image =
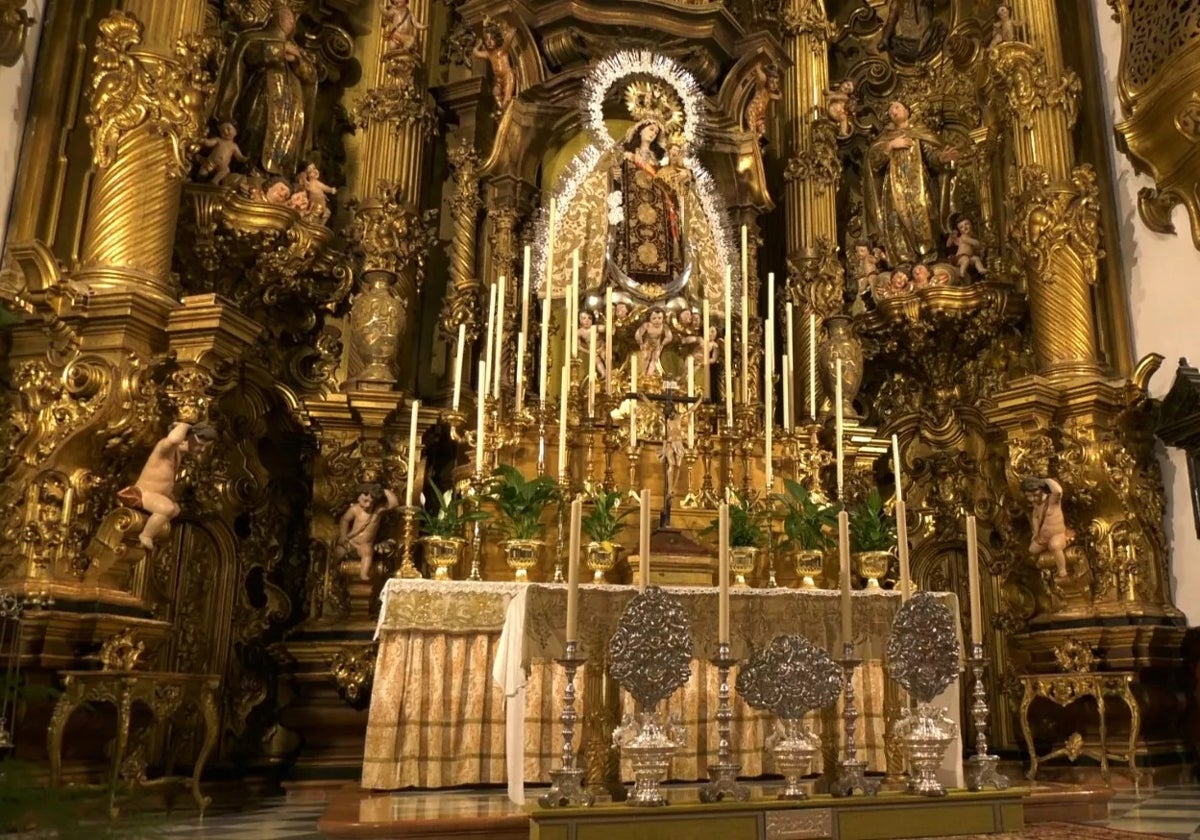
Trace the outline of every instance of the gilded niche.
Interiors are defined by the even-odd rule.
[[[1200,66],[1200,6],[1184,3],[1148,3],[1131,0],[1108,0],[1123,33],[1118,85],[1124,121],[1116,125],[1119,147],[1128,156],[1135,169],[1154,178],[1155,186],[1139,190],[1139,213],[1147,226],[1160,233],[1175,233],[1171,217],[1174,207],[1182,203],[1190,213],[1193,242],[1200,249],[1200,166],[1193,152],[1200,135],[1200,98],[1193,79]]]

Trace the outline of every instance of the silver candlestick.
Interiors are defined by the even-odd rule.
[[[738,661],[730,656],[730,644],[726,641],[719,643],[717,655],[712,661],[719,673],[718,708],[716,715],[718,734],[718,761],[708,766],[710,781],[700,788],[700,797],[702,802],[710,803],[724,800],[747,801],[750,793],[749,788],[736,780],[741,766],[731,761],[731,724],[733,716],[729,675],[731,669]]]
[[[567,641],[564,657],[556,661],[565,670],[566,680],[561,717],[563,742],[560,769],[550,771],[552,786],[537,799],[542,807],[590,806],[594,804],[594,795],[586,789],[584,782],[584,770],[576,767],[576,759],[573,745],[574,727],[578,718],[575,708],[576,695],[574,681],[576,671],[586,660],[577,656],[577,641]]]
[[[987,734],[989,711],[983,679],[988,659],[984,656],[983,644],[975,643],[972,647],[972,656],[969,661],[974,676],[973,699],[971,714],[976,734],[976,754],[967,761],[965,769],[967,788],[972,791],[979,791],[990,786],[1002,791],[1010,786],[1009,779],[998,772],[997,767],[1000,757],[988,754]]]
[[[843,645],[843,656],[840,662],[844,676],[844,700],[843,715],[845,734],[845,757],[839,764],[838,777],[830,784],[830,793],[835,797],[847,797],[859,791],[868,796],[877,795],[880,782],[867,779],[865,775],[866,763],[858,759],[855,735],[858,715],[853,680],[855,669],[861,664],[861,660],[854,657],[853,642],[846,641]]]

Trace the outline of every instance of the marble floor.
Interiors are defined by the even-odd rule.
[[[213,812],[201,822],[193,816],[180,815],[171,819],[156,835],[174,840],[265,840],[269,838],[283,840],[317,840],[324,837],[315,826],[325,807],[323,803],[289,803],[281,799],[264,802],[251,809],[235,812]],[[1108,820],[1097,824],[1120,830],[1161,835],[1177,839],[1200,840],[1200,784],[1183,787],[1167,787],[1146,793],[1119,792],[1110,803]],[[393,817],[413,816],[436,817],[436,813],[493,813],[505,812],[513,808],[499,795],[445,794],[434,806],[429,797],[410,794],[398,794],[388,798],[388,809]]]

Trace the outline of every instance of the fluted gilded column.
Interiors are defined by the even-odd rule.
[[[430,136],[435,119],[425,87],[426,39],[421,31],[402,49],[388,41],[388,32],[375,4],[371,4],[367,33],[357,44],[363,67],[365,93],[355,101],[354,116],[359,129],[352,150],[347,192],[357,203],[351,233],[362,259],[360,292],[350,314],[351,344],[358,352],[351,355],[349,377],[356,386],[393,386],[398,378],[398,355],[412,314],[417,309],[426,250],[431,234],[425,227],[419,209],[425,142]],[[429,0],[412,0],[408,8],[416,22],[428,22]]]
[[[781,32],[792,67],[785,75],[782,105],[785,114],[787,162],[784,174],[786,240],[788,259],[788,296],[796,306],[796,346],[788,349],[795,359],[793,386],[796,394],[808,397],[808,357],[810,314],[815,314],[818,324],[841,308],[842,271],[836,257],[836,196],[840,170],[833,127],[824,117],[823,92],[828,89],[828,40],[835,30],[827,18],[821,0],[789,0],[781,18]],[[818,402],[822,389],[818,378]]]
[[[212,79],[207,66],[215,44],[201,37],[206,4],[203,0],[180,0],[170,3],[132,0],[100,21],[86,122],[90,127],[96,173],[87,209],[80,265],[75,277],[96,287],[133,284],[166,293],[182,184],[189,167],[189,154],[202,134],[205,101],[212,91]]]
[[[1097,333],[1090,291],[1096,279],[1099,244],[1096,173],[1088,166],[1076,167],[1072,136],[1081,88],[1079,78],[1062,64],[1061,43],[1054,3],[1049,0],[1018,0],[1014,5],[1014,17],[1021,22],[1024,40],[1002,43],[990,51],[989,96],[993,110],[1010,135],[1018,168],[1019,191],[1012,197],[1009,236],[1012,250],[1026,278],[1033,326],[1034,348],[1041,374],[1054,378],[1099,374]]]

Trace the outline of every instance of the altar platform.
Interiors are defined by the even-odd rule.
[[[697,785],[667,785],[671,804],[661,809],[638,809],[602,800],[592,809],[558,810],[512,804],[503,789],[445,792],[369,792],[350,785],[333,793],[317,828],[330,838],[425,838],[429,840],[514,840],[568,838],[562,827],[583,822],[603,830],[598,834],[577,833],[576,838],[620,836],[621,840],[670,837],[729,840],[764,836],[779,840],[884,840],[888,838],[937,837],[1019,831],[1024,823],[1093,821],[1105,818],[1112,789],[1072,785],[1042,784],[1001,792],[968,793],[957,789],[941,800],[889,792],[870,799],[859,796],[837,799],[818,794],[803,802],[783,802],[774,798],[782,783],[751,784],[752,799],[750,803],[703,805],[698,802]],[[689,820],[710,820],[705,829],[683,824]],[[736,828],[733,821],[741,821],[755,828]],[[758,834],[758,826],[771,827],[771,833]],[[529,799],[534,802],[536,790],[529,790]],[[637,833],[639,824],[651,833]]]

